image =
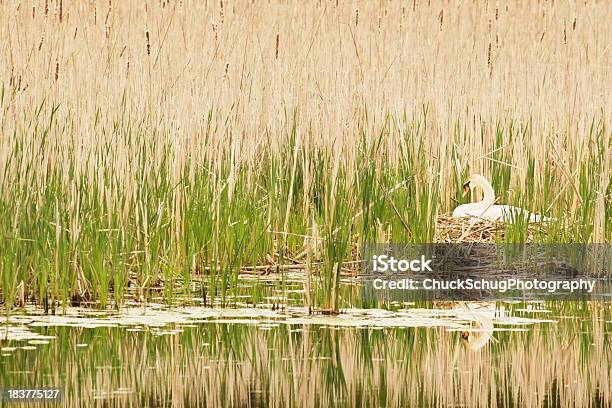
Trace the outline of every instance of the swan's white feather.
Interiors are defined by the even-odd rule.
[[[512,223],[520,219],[527,220],[530,222],[542,222],[551,221],[552,219],[528,211],[521,208],[507,205],[492,205],[485,209],[477,203],[459,205],[452,213],[452,217],[463,217],[470,216],[470,222],[477,222],[483,219],[495,221],[502,221]]]

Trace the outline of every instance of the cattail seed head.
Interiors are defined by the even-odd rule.
[[[217,26],[214,22],[212,25],[212,29],[214,33],[214,36],[216,42],[218,39],[218,33]]]
[[[36,6],[32,6],[32,19],[35,19],[36,15]]]
[[[59,0],[58,4],[58,8],[57,12],[59,21],[61,23],[63,20],[63,0]]]
[[[567,31],[566,24],[564,21],[563,32],[563,40],[564,44],[567,44]]]
[[[230,65],[229,61],[227,61],[225,66],[224,75],[227,79],[229,70]]]
[[[487,59],[489,71],[489,77],[492,78],[493,72],[492,50],[491,44],[489,41],[487,56]]]
[[[499,18],[499,11],[498,7],[496,7],[495,12],[495,20],[497,21]]]
[[[355,25],[358,26],[359,20],[359,11],[358,7],[355,11]]]
[[[576,23],[577,23],[576,17],[574,17],[572,25],[572,31],[575,31],[576,27]]]
[[[147,28],[145,32],[146,44],[146,51],[148,56],[150,56],[151,51],[150,34],[149,30]]]
[[[280,39],[280,35],[277,31],[276,35],[275,44],[275,59],[278,59],[279,53]]]
[[[38,47],[38,51],[41,51],[41,49],[43,45],[44,39],[44,35],[42,35],[40,39]]]
[[[49,4],[48,0],[45,0],[44,7],[44,16],[47,17],[49,12]]]
[[[438,14],[440,30],[442,30],[444,15],[444,11],[445,10],[441,9],[439,15]]]
[[[416,10],[417,4],[417,0],[413,0],[412,7],[412,11],[415,12]]]
[[[220,0],[220,23],[223,24],[224,22],[224,4],[223,0]]]
[[[59,74],[60,66],[59,62],[56,58],[56,61],[54,77],[55,82],[57,82],[59,78]]]

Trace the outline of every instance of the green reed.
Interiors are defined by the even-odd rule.
[[[42,102],[4,144],[10,149],[0,175],[0,241],[1,301],[10,308],[21,300],[20,286],[28,299],[48,309],[91,301],[103,308],[133,298],[143,302],[160,291],[170,304],[181,293],[197,291],[209,301],[236,297],[244,268],[271,266],[267,272],[278,273],[277,290],[286,297],[286,266],[306,264],[305,249],[315,226],[318,234],[312,260],[323,265],[314,269],[314,307],[337,309],[343,302],[338,287],[344,262],[358,259],[361,244],[369,242],[432,242],[438,215],[469,199],[461,196],[461,185],[469,173],[483,171],[473,163],[462,163],[458,143],[471,131],[459,121],[454,126],[455,145],[445,147],[449,161],[442,161],[433,151],[431,129],[426,128],[427,113],[415,118],[389,116],[379,128],[363,126],[354,152],[330,151],[315,146],[297,126],[296,111],[289,115],[286,134],[268,136],[262,141],[257,160],[245,160],[238,151],[240,132],[227,131],[227,146],[208,145],[211,134],[219,131],[211,111],[204,119],[202,139],[204,159],[175,151],[169,129],[155,128],[149,118],[135,119],[123,110],[108,124],[97,116],[91,119],[93,131],[105,140],[84,153],[80,135],[74,130],[75,112],[62,111],[60,106]],[[576,169],[554,158],[552,150],[544,160],[527,150],[524,157],[515,157],[507,143],[532,137],[531,127],[500,123],[496,125],[492,152],[485,164],[501,203],[511,203],[558,218],[536,236],[536,240],[550,242],[589,242],[593,237],[595,219],[605,210],[604,236],[609,240],[612,229],[610,222],[610,177],[604,208],[597,207],[605,172],[610,135],[603,120],[594,120]],[[525,242],[527,222],[507,226],[506,242]],[[522,173],[510,163],[524,162],[525,188],[517,189],[512,177]],[[535,178],[541,177],[544,188],[536,189]],[[447,178],[452,179],[450,192],[445,189]],[[276,140],[284,141],[278,148],[272,148]]]

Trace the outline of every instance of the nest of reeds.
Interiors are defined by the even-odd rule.
[[[468,242],[487,243],[504,242],[508,230],[508,226],[505,222],[482,219],[477,222],[473,222],[472,217],[467,217],[455,218],[448,214],[437,215],[434,242],[439,243],[455,243]],[[523,242],[528,243],[532,242],[536,233],[540,234],[545,233],[545,225],[531,223],[525,226],[526,229]]]

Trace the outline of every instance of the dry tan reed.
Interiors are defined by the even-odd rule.
[[[0,5],[0,52],[0,78],[3,84],[16,83],[20,74],[23,87],[6,98],[0,116],[1,136],[23,131],[27,124],[17,119],[45,100],[60,104],[56,117],[61,121],[78,112],[70,123],[70,131],[82,139],[76,148],[72,138],[61,138],[62,126],[49,128],[50,143],[29,146],[43,158],[35,163],[45,175],[48,163],[61,167],[68,151],[77,149],[80,160],[75,169],[63,169],[62,176],[72,171],[93,180],[101,177],[99,168],[111,168],[117,176],[115,183],[129,192],[136,191],[140,178],[132,164],[144,153],[131,150],[109,132],[118,116],[142,119],[159,147],[145,153],[148,167],[169,157],[171,178],[193,177],[203,165],[213,171],[221,166],[219,158],[232,156],[233,167],[257,169],[262,150],[280,151],[294,122],[306,153],[341,154],[341,166],[349,175],[355,171],[361,133],[370,144],[381,135],[379,157],[372,163],[379,171],[397,166],[405,144],[415,143],[428,162],[430,180],[439,175],[441,210],[448,211],[453,208],[457,174],[467,171],[490,174],[491,161],[484,156],[496,148],[496,126],[513,124],[516,129],[530,129],[523,137],[503,135],[500,142],[513,167],[509,188],[514,191],[527,183],[529,165],[534,167],[534,194],[541,194],[544,188],[543,167],[552,166],[560,181],[576,175],[575,170],[588,161],[597,144],[587,142],[592,123],[604,122],[609,137],[612,94],[608,91],[611,71],[612,7],[609,2],[502,2],[495,9],[479,2],[413,1],[407,12],[400,2],[339,2],[335,8],[294,0],[289,1],[210,3],[188,0],[163,8],[159,3],[109,2],[104,26],[97,25],[97,7],[105,7],[105,2],[58,1],[62,25],[49,20],[32,22],[28,7],[16,12],[18,0],[8,0]],[[19,169],[8,169],[13,138],[0,136],[0,174],[12,174],[19,185]],[[598,191],[595,239],[604,239],[606,190]],[[155,41],[154,58],[150,58],[150,39],[142,50],[142,26],[148,27]],[[423,141],[408,140],[399,132],[419,127]],[[105,164],[90,160],[112,140]],[[112,200],[111,189],[100,192],[101,200]],[[570,36],[560,21],[572,21]],[[49,15],[49,1],[44,1],[44,17]],[[404,127],[399,119],[405,117],[411,124]],[[379,34],[377,17],[384,15]],[[210,111],[213,125],[205,124]],[[560,157],[550,152],[555,145]]]

